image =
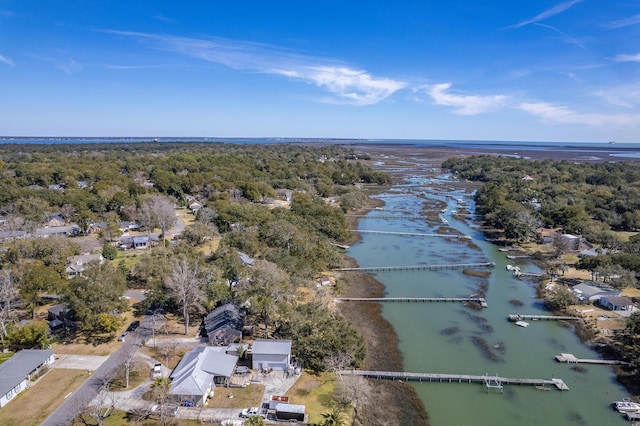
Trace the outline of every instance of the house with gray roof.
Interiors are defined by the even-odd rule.
[[[599,299],[599,304],[606,309],[614,311],[628,311],[632,310],[633,306],[633,302],[630,298],[626,297],[618,296],[606,296]]]
[[[291,365],[291,352],[292,340],[256,339],[253,344],[251,352],[252,354],[252,368],[259,370],[273,369],[285,371],[289,369]]]
[[[230,379],[233,374],[239,357],[225,353],[226,347],[195,347],[191,352],[186,353],[169,377],[172,381],[169,393],[174,400],[181,403],[188,403],[194,406],[201,406],[205,404],[208,398],[212,396],[216,384],[228,385]]]
[[[245,316],[242,310],[231,302],[218,307],[206,316],[204,320],[203,332],[207,337],[210,344],[215,345],[227,345],[241,340],[245,320]]]
[[[577,296],[579,300],[593,302],[598,300],[603,297],[620,296],[621,291],[608,286],[600,285],[597,286],[585,283],[582,283],[577,285],[572,288],[572,292]]]
[[[50,350],[42,350],[30,349],[19,351],[12,357],[0,365],[0,407],[3,407],[13,398],[22,391],[29,387],[32,378],[39,374],[43,368],[54,362],[54,351]]]

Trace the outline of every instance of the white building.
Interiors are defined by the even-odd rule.
[[[286,340],[256,339],[253,344],[252,349],[252,368],[259,370],[272,369],[285,371],[289,369],[291,365],[291,352],[292,340]]]
[[[19,393],[29,387],[31,380],[41,372],[43,368],[54,362],[54,351],[50,350],[39,350],[31,349],[29,350],[22,350],[18,352],[12,357],[0,365],[0,407],[3,407]]]

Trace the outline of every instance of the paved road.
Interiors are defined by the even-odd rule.
[[[101,387],[112,378],[115,372],[119,366],[123,365],[128,357],[133,355],[152,334],[152,321],[151,316],[146,316],[137,330],[129,335],[127,339],[120,348],[105,360],[94,372],[91,377],[87,379],[84,384],[63,402],[40,426],[68,426],[72,421],[97,395]]]

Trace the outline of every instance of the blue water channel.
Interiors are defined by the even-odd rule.
[[[531,425],[595,425],[628,424],[609,404],[629,395],[617,382],[610,366],[602,365],[569,365],[555,362],[555,354],[571,353],[580,358],[599,358],[598,354],[580,342],[572,330],[552,321],[530,321],[529,327],[523,328],[507,321],[509,313],[550,314],[536,298],[535,283],[514,278],[505,266],[514,262],[487,240],[471,222],[460,220],[450,213],[462,197],[472,210],[471,195],[434,190],[434,186],[446,184],[446,176],[439,183],[419,176],[379,197],[386,203],[382,210],[374,210],[360,220],[359,229],[432,234],[438,229],[447,233],[472,236],[473,245],[462,239],[367,233],[347,252],[363,267],[373,266],[426,265],[495,261],[489,279],[465,275],[462,270],[419,270],[376,272],[374,277],[385,286],[385,297],[465,297],[478,293],[484,284],[488,309],[475,310],[458,303],[404,303],[390,302],[383,304],[383,315],[393,326],[399,338],[399,348],[404,358],[404,370],[410,372],[444,373],[544,379],[561,378],[569,387],[570,391],[546,390],[530,386],[505,385],[502,393],[496,389],[486,389],[482,384],[454,383],[411,383],[428,411],[431,424],[435,426],[450,425],[491,426],[506,424]],[[434,198],[447,203],[447,212],[439,215],[447,220],[429,225],[421,213],[425,199]],[[537,271],[533,264],[520,264],[523,271]],[[525,305],[514,307],[512,300],[520,301]]]

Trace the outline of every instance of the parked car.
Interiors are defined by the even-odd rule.
[[[258,416],[260,415],[260,411],[259,407],[252,407],[243,409],[239,416],[243,418],[248,418],[254,416]]]
[[[139,327],[140,323],[141,322],[136,320],[131,323],[127,329],[127,331],[132,332],[130,331],[134,331]]]
[[[125,332],[121,334],[121,335],[118,339],[118,341],[123,342],[125,341],[127,336],[129,335],[129,331],[125,331]]]

